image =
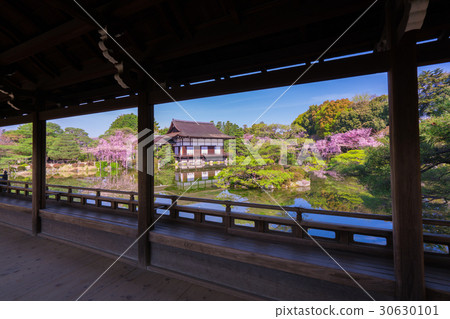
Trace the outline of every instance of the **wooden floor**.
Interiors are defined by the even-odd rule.
[[[230,235],[222,232],[175,223],[167,223],[159,222],[150,234],[157,241],[175,246],[178,238],[181,248],[184,241],[195,242],[199,243],[198,249],[205,249],[211,253],[217,252],[219,256],[224,257],[227,253],[237,255],[239,251],[247,254],[240,254],[239,259],[249,256],[247,262],[257,264],[259,259],[261,265],[272,263],[275,267],[278,263],[281,268],[289,269],[289,264],[293,268],[290,272],[306,275],[318,278],[325,277],[328,272],[333,275],[343,273],[338,265],[316,245],[309,246],[283,243],[274,243]],[[387,288],[394,285],[395,281],[393,259],[387,258],[357,254],[349,252],[327,249],[335,261],[367,287],[376,286],[382,283]],[[429,289],[450,294],[450,270],[446,267],[438,267],[426,266],[425,277],[426,284]],[[218,247],[224,248],[222,253],[219,253]],[[302,267],[307,269],[303,274]],[[214,246],[211,251],[207,249]]]
[[[76,300],[93,281],[112,263],[111,259],[60,243],[43,238],[32,236],[0,225],[0,300]],[[172,278],[152,272],[138,269],[126,264],[118,262],[87,292],[81,300],[228,300],[241,300],[236,297],[225,293],[216,291],[181,280]]]
[[[14,196],[13,194],[9,194],[0,192],[0,203],[5,204],[19,206],[27,208],[32,208],[32,203],[30,198],[30,200],[26,199],[22,196]]]
[[[162,244],[184,249],[188,247],[193,251],[285,271],[318,279],[323,279],[345,284],[349,279],[334,261],[315,245],[311,246],[275,243],[227,234],[219,230],[195,227],[178,223],[167,223],[159,220],[151,234],[151,240]],[[176,300],[186,298],[201,300],[209,296],[205,288],[179,288],[188,285],[172,279],[165,282],[160,275],[143,273],[126,265],[121,265],[103,279],[106,283],[103,291],[101,282],[85,297],[89,299],[98,299],[111,300],[132,298],[147,299],[145,293],[149,294],[149,300]],[[41,263],[39,248],[45,249],[47,258],[57,258],[52,254],[47,253],[53,249],[62,261],[66,256],[75,260],[66,262],[74,265],[75,276],[80,276],[77,291],[63,295],[55,294],[53,298],[60,297],[64,300],[73,299],[92,278],[92,274],[85,272],[89,270],[100,273],[110,260],[63,245],[45,241],[43,247],[33,242],[26,235],[14,234],[22,239],[16,241],[1,233],[0,241],[0,267],[2,280],[5,273],[12,274],[17,271],[20,276],[27,271],[17,265],[4,269],[7,263],[2,260],[8,258],[17,263],[29,256],[25,253],[21,256],[15,256],[12,252],[27,248],[32,257],[28,262],[36,273],[42,267],[48,267]],[[391,293],[395,284],[394,267],[391,259],[373,256],[364,256],[350,252],[328,250],[335,260],[367,288]],[[85,207],[68,206],[49,200],[45,211],[51,214],[95,221],[103,225],[107,224],[129,230],[133,235],[137,228],[137,218],[102,213]],[[447,268],[427,266],[425,276],[427,287],[432,296],[435,292],[450,298],[450,270]],[[124,287],[133,287],[137,282],[145,282],[146,276],[155,276],[156,294],[145,287],[136,289],[143,292],[138,296],[119,293],[124,281]],[[0,205],[5,204],[29,207],[32,202],[12,197],[0,196]],[[23,299],[43,298],[42,288],[35,293],[31,291],[24,294]],[[20,293],[4,297],[3,279],[0,283],[0,299],[22,298]],[[218,300],[228,300],[229,296],[217,295],[217,292],[211,292],[210,298]],[[164,286],[174,290],[171,295],[164,295]],[[73,276],[63,273],[60,277],[70,282]],[[192,297],[185,294],[193,289],[200,295]],[[115,287],[117,293],[107,295],[107,290]],[[49,263],[57,263],[60,259],[55,260],[49,259]],[[44,273],[42,278],[47,278],[52,273]],[[126,278],[122,281],[117,281],[117,276]],[[65,266],[58,267],[59,271],[65,271]],[[4,243],[12,240],[14,244],[8,245]],[[4,249],[9,251],[10,255],[2,253]],[[43,238],[33,238],[41,242]],[[84,256],[90,256],[86,261]],[[55,282],[59,285],[69,285]],[[94,294],[98,289],[100,294]]]

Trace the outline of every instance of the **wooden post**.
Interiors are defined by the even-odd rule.
[[[32,152],[33,150],[32,159],[32,231],[33,235],[37,235],[41,230],[41,221],[39,215],[39,210],[45,208],[46,197],[45,186],[45,169],[46,147],[46,121],[39,118],[39,113],[35,112],[33,115],[33,119]]]
[[[25,196],[28,196],[29,194],[29,190],[28,192],[29,186],[29,184],[27,183],[25,183],[25,187],[26,189],[24,193]]]
[[[138,234],[139,236],[146,232],[146,234],[142,236],[138,242],[138,256],[139,266],[144,268],[150,265],[150,244],[147,232],[153,218],[154,208],[154,184],[153,169],[148,165],[153,165],[153,140],[152,136],[154,127],[154,105],[149,102],[148,92],[142,91],[139,94],[138,117],[138,130],[140,134],[138,149],[138,159],[143,162],[138,163],[139,167],[138,176]]]
[[[177,202],[177,196],[172,196],[171,198],[171,202],[170,215],[171,219],[176,219],[177,217],[177,211],[174,207],[175,205],[176,207],[178,203]]]
[[[130,212],[134,212],[135,211],[134,206],[134,204],[132,203],[135,199],[135,197],[132,193],[130,196],[130,202],[129,207],[128,207]]]
[[[230,215],[231,211],[231,206],[230,204],[226,204],[226,210],[225,208],[226,213],[225,220],[225,227],[227,233],[232,226],[232,219]]]
[[[420,159],[419,130],[418,95],[416,51],[416,39],[414,31],[402,33],[398,29],[398,24],[391,18],[389,29],[391,55],[388,76],[390,115],[391,192],[392,196],[393,236],[394,263],[396,282],[396,297],[401,300],[424,300],[425,296],[422,213]]]
[[[298,225],[294,225],[292,227],[292,232],[294,237],[304,238],[304,233],[302,229],[299,225],[302,225],[302,212],[300,208],[297,208],[296,211],[296,220],[298,224]]]

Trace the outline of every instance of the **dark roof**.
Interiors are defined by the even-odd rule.
[[[387,71],[389,67],[389,47],[385,46],[385,1],[379,1],[334,45],[329,47],[355,19],[372,4],[373,0],[331,0],[311,1],[261,0],[127,0],[82,0],[78,1],[133,57],[133,61],[108,38],[99,47],[100,37],[97,25],[72,1],[3,0],[1,4],[0,21],[0,122],[7,118],[18,123],[25,123],[31,119],[27,114],[39,110],[44,120],[136,106],[138,93],[142,88],[140,77],[147,78],[134,61],[147,70],[160,85],[170,92],[170,96],[163,92],[159,86],[149,84],[149,97],[154,104],[177,101],[215,95],[289,85],[328,47],[327,53],[298,83],[339,78]],[[440,40],[418,45],[417,61],[419,65],[450,61],[450,42],[448,38],[450,0],[430,0],[422,28],[415,33],[416,40],[420,41],[438,38]],[[330,61],[329,59],[367,51],[373,53]],[[408,12],[399,12],[398,17],[406,16]],[[113,65],[114,60],[124,65]]]
[[[172,121],[167,135],[174,137],[174,136],[185,137],[209,138],[226,139],[232,139],[235,138],[223,133],[219,130],[216,127],[213,122],[197,122],[191,121],[177,120],[173,119]]]

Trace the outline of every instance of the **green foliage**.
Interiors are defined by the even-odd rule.
[[[289,182],[305,179],[307,175],[303,169],[299,167],[292,167],[286,168],[281,165],[274,164],[274,161],[270,159],[265,159],[265,164],[263,165],[253,158],[249,161],[243,156],[238,156],[236,159],[236,165],[229,166],[222,170],[217,176],[218,180],[217,186],[224,188],[239,188],[258,189],[262,187],[269,189],[279,189],[288,185]]]
[[[353,176],[357,176],[361,174],[364,169],[364,166],[366,158],[366,154],[365,150],[350,150],[349,152],[343,153],[331,158],[328,168],[337,172],[344,175]]]
[[[159,133],[160,128],[159,124],[155,119],[154,122],[154,132],[158,132]]]
[[[361,178],[369,187],[372,191],[384,193],[390,193],[390,158],[389,139],[385,138],[381,140],[382,144],[381,146],[373,148],[366,148],[366,154],[365,167],[364,172]]]
[[[15,130],[11,130],[4,132],[4,135],[9,137],[12,141],[16,143],[22,138],[31,138],[32,136],[32,123],[28,123],[26,124],[21,125]]]
[[[215,126],[223,133],[228,135],[231,136],[238,137],[242,137],[244,133],[243,134],[243,129],[238,125],[234,123],[229,122],[231,121],[223,122],[219,121]]]
[[[337,117],[333,128],[334,132],[343,133],[354,129],[367,128],[371,128],[376,132],[385,128],[388,124],[389,107],[388,102],[388,97],[385,95],[373,98],[369,101],[365,100],[353,103],[350,108],[344,111]]]
[[[173,185],[175,182],[175,170],[174,165],[167,165],[162,169],[156,171],[155,176],[155,185]]]
[[[349,99],[341,99],[339,100],[326,101],[319,106],[315,105],[310,106],[306,112],[300,115],[292,122],[292,126],[301,128],[306,130],[309,135],[316,135],[321,138],[329,135],[335,131],[334,127],[336,120],[341,113],[347,111],[352,103]]]
[[[119,129],[123,129],[127,128],[131,130],[132,134],[137,134],[138,130],[138,119],[137,115],[136,115],[132,113],[128,114],[124,114],[117,117],[115,121],[111,124],[109,128],[105,133],[105,135],[109,136],[114,134],[115,130]]]
[[[253,165],[244,166],[242,165],[236,165],[230,166],[222,170],[216,177],[219,179],[218,186],[223,188],[234,187],[242,187],[251,189],[268,188],[274,188],[279,189],[293,178],[294,174],[293,172],[285,171],[283,168],[276,165],[270,165],[265,167],[259,166],[252,162]]]
[[[428,170],[422,174],[422,182],[423,186],[422,188],[422,192],[425,197],[430,196],[445,199],[448,201],[450,198],[449,186],[450,184],[450,164],[443,164],[433,169]]]
[[[57,137],[53,143],[49,148],[48,153],[49,158],[53,160],[62,160],[69,161],[67,160],[76,161],[80,155],[80,148],[77,142],[73,136],[68,134],[62,134],[61,136]]]
[[[444,72],[442,69],[438,68],[430,71],[423,71],[418,75],[419,101],[419,112],[420,116],[439,116],[446,112],[449,112],[450,108],[450,73]]]
[[[165,144],[167,145],[163,145],[156,150],[155,153],[155,157],[160,165],[161,167],[165,167],[166,165],[170,165],[175,163],[174,155],[173,153],[172,146],[169,144]]]
[[[300,130],[305,130],[309,136],[315,135],[320,138],[336,133],[343,133],[354,129],[365,128],[372,128],[375,132],[384,129],[388,124],[388,119],[389,109],[387,96],[371,97],[366,94],[358,96],[354,96],[352,103],[347,99],[332,101],[326,101],[320,105],[311,105],[307,111],[299,115],[293,122],[291,126],[296,127]]]
[[[32,156],[32,123],[28,123],[19,126],[16,130],[7,131],[3,133],[11,142],[17,145],[16,151],[15,149],[17,155],[26,156]]]
[[[161,135],[167,134],[169,129],[170,128],[164,127],[166,128],[160,129],[158,130],[158,134]]]
[[[291,126],[297,127],[306,131],[308,135],[312,136],[316,134],[315,123],[315,116],[320,107],[321,106],[315,105],[311,105],[306,112],[305,112],[301,114],[292,122]]]
[[[63,131],[59,124],[48,122],[46,126],[46,132],[47,137],[57,137],[62,134],[63,134]],[[32,128],[32,123],[31,126]]]
[[[19,138],[17,152],[19,155],[28,156],[32,157],[32,138],[21,138],[20,140]]]
[[[261,123],[253,124],[250,128],[246,128],[242,131],[246,134],[250,134],[255,137],[259,137],[275,139],[288,139],[297,137],[299,133],[305,131],[301,126],[297,125],[270,124],[266,124],[263,122],[259,122]]]
[[[429,118],[422,121],[420,125],[422,176],[422,191],[425,196],[429,196],[447,199],[448,200],[450,192],[450,113],[446,112],[439,116]],[[436,105],[438,109],[440,105]]]
[[[235,150],[235,155],[238,156],[249,156],[250,154],[249,150],[247,148],[244,144],[243,139],[239,138],[235,139],[229,140],[224,140],[224,149],[228,154],[232,154]]]
[[[362,93],[364,94],[359,94],[355,95],[352,99],[352,102],[357,103],[365,102],[369,102],[373,97],[367,93]]]
[[[325,101],[320,108],[316,114],[315,119],[315,123],[316,131],[319,137],[324,137],[329,135],[333,133],[334,129],[334,125],[337,117],[344,111],[348,109],[351,103],[348,99],[340,99],[342,100],[330,101]]]
[[[427,171],[442,164],[450,164],[450,113],[444,113],[446,114],[436,117],[432,117],[422,121],[420,124],[421,150],[422,172]]]
[[[259,155],[264,159],[269,159],[272,161],[271,162],[275,163],[279,162],[280,158],[280,146],[276,145],[273,145],[267,142],[262,144],[258,151]]]
[[[86,147],[90,144],[92,143],[92,139],[87,135],[89,134],[82,129],[72,127],[68,127],[64,129],[64,134],[71,136],[76,142],[80,147]]]

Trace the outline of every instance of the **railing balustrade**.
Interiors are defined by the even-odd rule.
[[[391,226],[392,216],[371,214],[312,209],[297,207],[231,201],[172,195],[155,194],[155,207],[154,218],[160,217],[165,220],[221,229],[231,234],[287,242],[308,242],[310,235],[331,247],[368,252],[392,254],[392,231]],[[46,195],[49,200],[75,205],[90,206],[103,209],[110,213],[117,213],[129,216],[137,216],[138,204],[138,192],[60,185],[46,184]],[[424,233],[424,240],[427,254],[449,257],[450,236],[442,234]],[[9,180],[0,182],[0,187],[3,192],[31,198],[32,191],[31,183]],[[449,220],[424,219],[422,224],[448,228],[450,224]],[[386,223],[386,227],[354,225],[350,222],[375,220]],[[317,217],[322,215],[342,218],[341,222],[320,221]],[[242,211],[249,208],[258,209],[261,214],[250,213]],[[277,212],[282,216],[273,216],[262,213],[266,211]],[[196,207],[191,204],[209,204],[209,207]]]

